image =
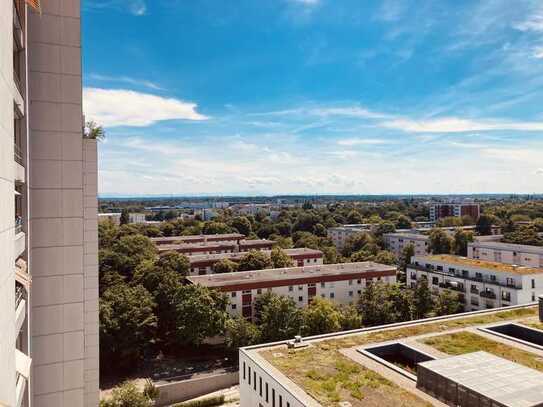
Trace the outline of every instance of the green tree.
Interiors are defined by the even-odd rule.
[[[363,218],[361,214],[356,210],[352,209],[348,214],[346,218],[347,223],[350,224],[362,224],[363,222]]]
[[[389,265],[395,265],[396,263],[396,259],[393,253],[389,251],[385,250],[381,250],[376,254],[372,260],[373,261],[377,263]]]
[[[241,271],[260,270],[272,267],[271,266],[271,261],[270,257],[263,252],[254,250],[253,249],[241,258],[238,264],[238,270]]]
[[[434,228],[429,235],[428,249],[430,253],[437,254],[450,254],[452,242],[448,235],[442,229]]]
[[[120,219],[120,225],[124,225],[129,224],[129,213],[127,209],[122,209]]]
[[[543,238],[539,237],[537,227],[534,225],[520,225],[519,227],[515,228],[512,232],[504,234],[503,242],[518,244],[538,246],[543,246]]]
[[[100,401],[100,407],[150,407],[154,406],[154,400],[158,397],[158,393],[152,383],[148,382],[143,391],[140,391],[134,382],[127,381],[113,389],[110,397]]]
[[[291,258],[287,255],[285,251],[278,247],[272,249],[270,257],[273,268],[284,268],[293,267],[294,263]]]
[[[268,224],[263,224],[258,228],[257,235],[258,237],[262,239],[267,239],[272,235],[277,233],[277,230],[274,225]]]
[[[398,283],[406,283],[406,277],[407,267],[411,262],[412,257],[415,255],[415,248],[414,244],[410,243],[403,248],[398,260]]]
[[[327,230],[325,226],[323,224],[319,223],[314,226],[314,228],[313,233],[317,236],[322,237],[326,237],[327,235]]]
[[[386,233],[392,233],[396,230],[395,226],[392,222],[388,221],[380,221],[374,231],[374,235],[377,237],[381,237]]]
[[[96,122],[91,120],[92,121],[87,121],[85,124],[85,130],[84,132],[85,138],[93,139],[97,140],[101,140],[105,139],[106,134],[102,126],[97,124]]]
[[[154,313],[155,304],[150,293],[142,285],[132,286],[124,284],[116,284],[105,291],[99,301],[100,327],[100,351],[101,365],[107,370],[121,370],[133,368],[143,358],[144,352],[151,344],[155,337],[157,319]]]
[[[228,259],[221,259],[212,266],[213,270],[213,272],[217,274],[222,273],[230,273],[234,272],[238,270],[238,264]]]
[[[495,221],[495,217],[485,214],[481,214],[476,224],[476,232],[480,235],[491,235],[492,233],[492,228],[493,224]]]
[[[160,235],[161,234],[164,236],[174,236],[175,230],[175,226],[170,222],[163,222],[160,226],[160,228],[154,227],[154,228],[158,229],[159,235]],[[150,237],[154,237],[158,236],[158,235],[152,236],[150,236],[148,232],[145,234]],[[153,233],[156,233],[155,229],[154,231],[153,229]]]
[[[314,228],[316,224],[321,223],[320,217],[313,211],[308,211],[300,214],[297,218],[292,230],[296,231],[300,231],[313,232]]]
[[[411,221],[408,217],[404,215],[400,215],[397,219],[396,221],[396,225],[395,225],[397,229],[411,229],[412,226]]]
[[[278,295],[274,293],[268,292],[257,297],[255,304],[255,311],[257,322],[260,326],[263,341],[274,341],[288,339],[292,338],[296,335],[300,334],[303,322],[302,312],[291,298]]]
[[[361,250],[365,249],[369,251],[368,249],[369,245],[374,244],[374,240],[372,236],[368,233],[364,232],[360,232],[352,235],[348,237],[345,241],[342,251],[343,256],[350,257],[354,253]]]
[[[188,276],[190,269],[190,262],[187,256],[173,251],[168,252],[164,253],[159,257],[157,262],[157,266],[165,270],[172,271],[182,276]]]
[[[356,307],[352,305],[344,305],[339,307],[340,313],[340,320],[341,330],[350,330],[357,329],[362,327],[362,319]]]
[[[235,349],[256,344],[260,342],[260,329],[254,324],[241,317],[237,317],[235,318],[231,318],[226,321],[225,340],[227,347]]]
[[[223,333],[228,316],[226,309],[228,302],[228,298],[221,292],[198,285],[187,285],[179,288],[176,293],[173,299],[177,316],[176,323],[176,335],[177,343],[183,345],[192,345],[199,346],[207,337],[211,337],[219,335]]]
[[[434,313],[438,316],[454,314],[458,313],[463,312],[463,306],[461,302],[458,294],[447,289],[445,289],[438,295],[435,301],[434,309]]]
[[[433,301],[427,280],[424,277],[418,280],[413,293],[414,297],[414,318],[417,319],[425,318],[427,314],[431,312],[433,308]]]
[[[289,237],[291,235],[292,227],[291,223],[287,221],[283,221],[278,223],[274,226],[279,234],[285,237]]]
[[[314,335],[335,332],[341,329],[341,314],[336,306],[330,301],[326,299],[318,297],[314,297],[310,305],[303,310],[304,325],[303,330],[305,335]]]
[[[238,216],[233,218],[230,224],[233,227],[240,233],[246,236],[249,236],[252,232],[252,227],[251,223],[247,217],[243,216]]]
[[[324,261],[323,259],[324,264],[334,264],[343,262],[343,260],[334,246],[328,246],[330,247],[325,247],[321,249],[323,251],[324,255]]]
[[[108,220],[99,222],[98,227],[99,247],[104,249],[111,248],[118,236],[119,229],[111,220]]]
[[[455,233],[452,243],[452,249],[453,253],[457,255],[466,257],[467,255],[468,243],[473,242],[474,238],[472,232],[466,232],[461,229],[457,229]]]
[[[216,234],[224,234],[229,233],[231,232],[231,228],[225,223],[221,222],[216,222],[212,221],[210,222],[205,222],[203,229],[203,234],[207,235]]]
[[[537,229],[539,232],[543,232],[543,218],[541,217],[534,219],[534,225]]]

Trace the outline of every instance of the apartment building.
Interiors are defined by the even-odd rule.
[[[239,241],[245,238],[245,235],[237,233],[229,233],[227,234],[196,235],[178,236],[168,236],[151,238],[151,240],[155,245],[170,244],[195,243],[214,242],[235,242],[239,245]]]
[[[330,238],[337,249],[340,250],[344,247],[346,241],[349,237],[357,234],[363,232],[371,232],[373,225],[371,224],[354,224],[350,225],[344,225],[337,227],[327,228],[327,237]]]
[[[502,307],[533,302],[539,295],[543,294],[543,269],[532,268],[450,255],[433,255],[429,256],[414,256],[407,268],[406,285],[414,287],[418,280],[426,279],[431,290],[437,294],[446,288],[458,292],[465,305],[465,310],[477,310]]]
[[[449,217],[458,217],[469,216],[475,220],[479,219],[480,213],[480,208],[479,204],[473,203],[438,203],[430,205],[430,221],[435,222],[442,218]]]
[[[538,341],[543,332],[525,325],[543,321],[543,314],[538,319],[537,306],[532,304],[502,309],[487,310],[372,327],[239,348],[240,407],[319,407],[325,405],[350,406],[372,405],[413,407],[454,405],[462,407],[481,406],[543,406],[543,372],[533,369],[533,364],[514,356],[520,353],[537,358]],[[350,377],[363,377],[355,380],[333,379],[333,391],[324,391],[328,377],[350,376],[344,366],[348,366],[349,372],[358,372]],[[443,342],[449,343],[454,352],[446,353],[438,345]],[[479,339],[469,342],[474,345],[466,348],[462,339],[466,337]],[[514,337],[516,330],[526,335],[524,341]],[[494,344],[505,351],[495,355]],[[479,347],[478,343],[490,344],[489,348]]]
[[[273,246],[276,242],[271,240],[259,239],[254,240],[226,241],[192,243],[170,244],[163,244],[157,245],[159,253],[165,253],[170,251],[174,251],[188,256],[195,255],[228,253],[247,252],[253,250],[271,250]]]
[[[129,223],[139,224],[143,224],[146,222],[146,218],[144,213],[129,213]]]
[[[191,284],[198,284],[227,293],[230,299],[228,311],[232,316],[242,316],[251,320],[254,313],[254,303],[257,297],[265,292],[271,292],[291,298],[298,307],[304,307],[311,303],[312,299],[317,296],[328,299],[339,304],[353,304],[357,302],[365,287],[373,281],[380,281],[388,283],[396,283],[396,267],[370,262],[322,265],[230,273],[191,277],[186,278]]]
[[[399,258],[404,248],[413,244],[415,255],[424,255],[428,253],[429,239],[428,235],[417,233],[390,233],[382,235],[387,249],[390,251],[398,258]]]
[[[476,241],[468,244],[468,256],[469,258],[510,264],[535,268],[543,268],[543,247],[516,244],[504,243],[497,241],[487,241]]]
[[[190,275],[198,275],[213,274],[213,265],[219,261],[224,259],[228,259],[235,262],[239,262],[243,256],[247,254],[246,252],[239,252],[235,253],[229,253],[202,255],[198,255],[188,256],[190,263]],[[298,267],[309,265],[316,265],[323,264],[323,251],[305,248],[296,248],[294,249],[285,249],[284,251]],[[269,256],[272,251],[266,250],[262,252]]]
[[[120,225],[121,213],[119,212],[109,212],[107,213],[98,213],[98,220],[101,222],[111,222],[116,225]]]
[[[96,140],[84,139],[81,82],[80,0],[43,1],[40,8],[38,1],[5,0],[0,3],[0,243],[1,256],[0,298],[3,304],[0,322],[0,405],[15,406],[97,406],[99,398],[98,373],[98,272]]]

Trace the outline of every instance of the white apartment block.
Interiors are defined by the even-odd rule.
[[[390,233],[382,235],[387,249],[390,251],[398,258],[399,258],[404,248],[413,244],[415,255],[421,256],[428,254],[429,237],[427,235],[416,233]]]
[[[145,214],[143,213],[129,213],[129,223],[140,224],[142,224],[146,222]]]
[[[97,406],[99,401],[98,368],[98,270],[96,141],[83,138],[80,25],[80,0],[42,1],[41,11],[34,11],[22,0],[5,0],[0,3],[0,243],[1,256],[0,299],[3,304],[0,322],[0,405],[48,407]]]
[[[391,284],[396,282],[396,267],[370,262],[322,265],[230,273],[191,277],[186,278],[189,282],[220,290],[228,294],[230,301],[228,312],[233,316],[242,316],[248,319],[252,318],[254,314],[254,303],[257,297],[265,292],[271,292],[291,298],[298,307],[306,307],[314,297],[320,296],[338,304],[356,304],[366,286],[374,281],[380,281]]]
[[[543,269],[543,247],[516,244],[504,243],[492,241],[476,241],[468,244],[468,257],[470,258],[509,264]]]
[[[235,262],[239,262],[243,256],[248,253],[243,252],[238,252],[234,253],[226,253],[218,254],[198,255],[188,256],[190,264],[190,275],[200,275],[213,274],[213,268],[214,264],[223,259],[228,259]],[[311,265],[318,265],[323,264],[323,251],[305,248],[296,248],[294,249],[284,249],[284,251],[292,260],[295,265],[299,267]],[[263,250],[262,252],[269,256],[271,254],[271,250]]]
[[[369,232],[372,228],[372,224],[357,224],[353,225],[345,225],[337,227],[327,228],[327,237],[331,239],[335,247],[340,250],[344,247],[346,241],[349,237],[357,234],[363,232]]]
[[[407,268],[406,284],[412,287],[421,279],[426,279],[431,290],[436,294],[445,289],[453,290],[460,293],[465,305],[465,310],[478,310],[525,304],[536,301],[537,297],[543,293],[543,270],[534,268],[526,267],[449,255],[433,255],[429,256],[413,256],[411,263]]]

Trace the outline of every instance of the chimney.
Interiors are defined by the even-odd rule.
[[[543,322],[543,295],[539,295],[538,299],[539,301],[539,318],[540,322]]]

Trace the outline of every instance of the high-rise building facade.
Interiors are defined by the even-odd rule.
[[[0,3],[0,298],[3,306],[0,315],[0,405],[17,406],[98,406],[98,328],[97,195],[96,141],[83,138],[80,19],[80,0],[48,0],[40,1],[5,0]]]

